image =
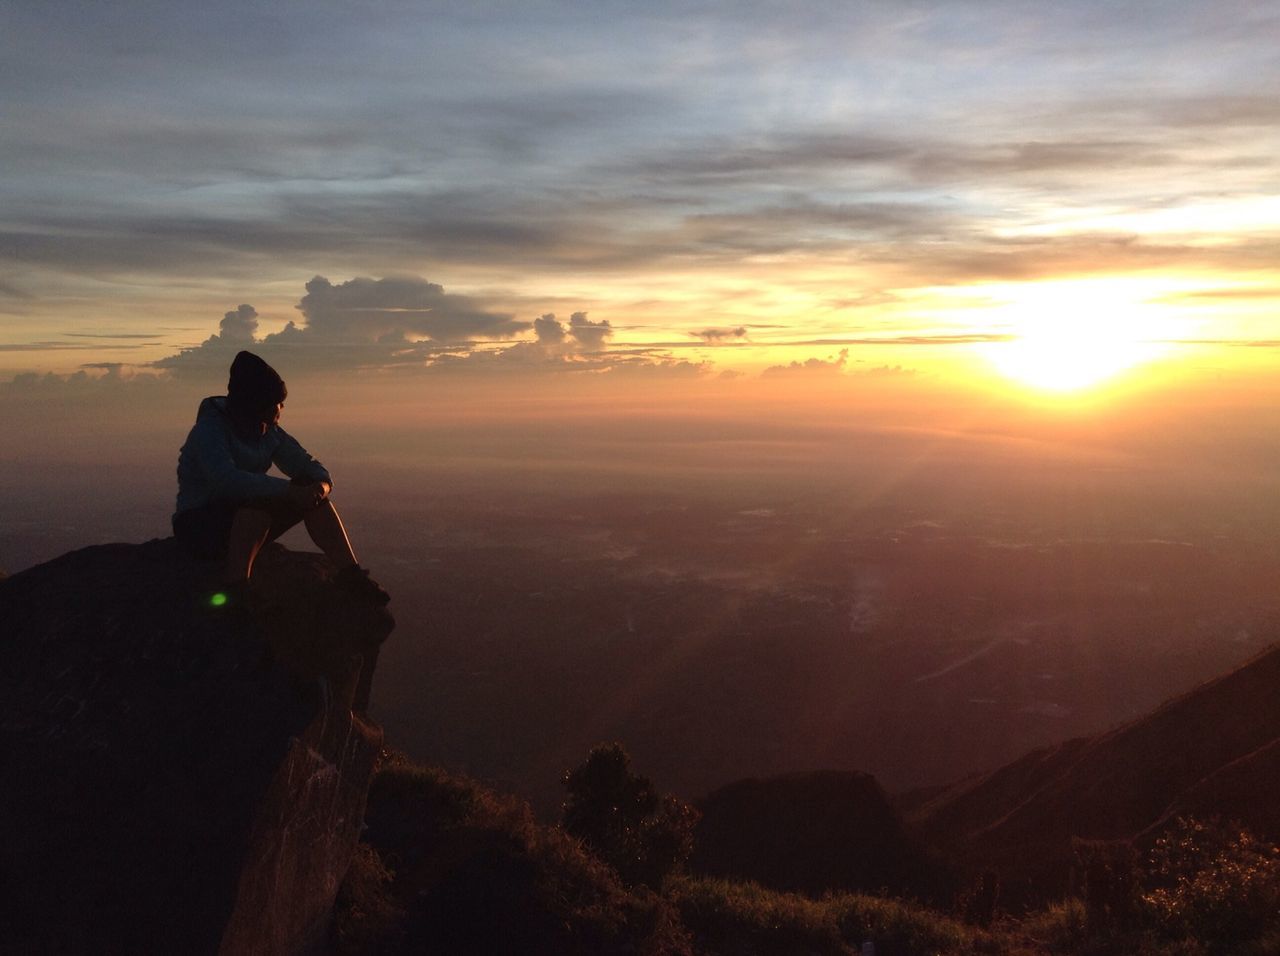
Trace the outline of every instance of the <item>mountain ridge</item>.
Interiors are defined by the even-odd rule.
[[[1126,840],[1158,831],[1180,812],[1226,811],[1261,837],[1276,837],[1280,818],[1264,797],[1280,763],[1280,645],[1274,645],[1237,668],[1169,700],[1150,713],[1093,736],[1077,738],[1033,752],[1002,767],[963,780],[912,809],[908,819],[920,832],[977,868],[993,867],[1010,873],[1015,881],[1062,888],[1072,858],[1071,839]],[[1211,796],[1231,793],[1230,807],[1214,807]]]

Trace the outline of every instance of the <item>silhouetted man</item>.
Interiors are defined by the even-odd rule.
[[[379,604],[388,603],[388,595],[358,563],[343,524],[329,496],[333,483],[327,470],[278,424],[287,392],[285,383],[272,367],[253,353],[241,350],[231,364],[227,395],[204,398],[199,407],[196,421],[179,453],[177,508],[172,520],[175,537],[188,551],[204,559],[225,558],[224,599],[234,604],[242,599],[260,548],[302,521],[313,541],[338,567],[337,583],[356,597]],[[266,474],[273,463],[288,479]]]

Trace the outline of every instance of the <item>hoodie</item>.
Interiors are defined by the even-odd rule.
[[[204,398],[199,407],[196,421],[180,451],[177,469],[178,485],[176,508],[178,513],[203,506],[215,500],[241,501],[250,499],[279,497],[287,492],[292,478],[333,483],[325,467],[310,456],[301,445],[278,425],[272,425],[257,439],[246,442],[236,434],[226,408],[226,396]],[[265,474],[273,463],[288,479]]]

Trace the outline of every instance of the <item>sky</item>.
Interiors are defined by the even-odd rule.
[[[992,378],[1046,391],[1072,392],[1146,368],[1269,371],[1280,336],[1280,6],[1255,0],[1192,3],[999,0],[579,3],[82,2],[11,0],[0,11],[0,378],[21,389],[46,376],[218,378],[237,348],[253,347],[294,377],[305,373],[506,378],[601,374],[633,379],[910,374]]]

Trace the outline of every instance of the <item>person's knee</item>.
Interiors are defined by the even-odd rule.
[[[336,512],[335,506],[330,498],[326,497],[314,506],[306,510],[304,514],[308,518],[324,516]]]
[[[244,505],[237,509],[234,516],[232,526],[232,535],[240,534],[252,536],[265,536],[271,528],[272,516],[270,510],[252,505]]]

